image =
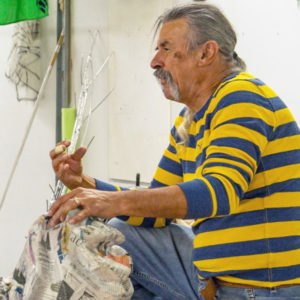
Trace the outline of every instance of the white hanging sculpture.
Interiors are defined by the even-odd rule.
[[[15,84],[16,90],[16,96],[18,101],[25,100],[36,100],[41,83],[40,64],[41,53],[40,52],[40,41],[39,20],[32,21],[25,21],[14,24],[14,33],[12,39],[13,45],[8,60],[8,68],[5,75]]]

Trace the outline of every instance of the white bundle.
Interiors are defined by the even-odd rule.
[[[24,250],[10,280],[0,280],[0,300],[31,300],[35,299],[44,300],[80,300],[84,299],[105,300],[130,299],[133,293],[133,288],[129,277],[132,266],[132,260],[125,250],[117,245],[124,241],[124,236],[117,230],[94,218],[89,218],[77,225],[71,225],[67,222],[59,224],[53,228],[47,228],[47,218],[42,216],[33,225],[29,232]]]

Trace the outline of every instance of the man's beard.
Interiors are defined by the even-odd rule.
[[[171,95],[174,99],[176,101],[180,101],[181,97],[181,96],[178,85],[177,85],[173,79],[171,74],[169,72],[162,69],[158,69],[154,72],[154,76],[156,77],[160,84],[161,84],[162,79],[163,81],[164,79],[169,87]]]

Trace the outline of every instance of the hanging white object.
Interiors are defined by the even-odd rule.
[[[40,67],[41,58],[40,47],[40,31],[39,29],[40,23],[38,19],[33,21],[27,21],[16,23],[14,26],[14,33],[12,38],[13,46],[8,59],[8,68],[5,74],[15,85],[16,89],[17,99],[18,101],[27,100],[31,100],[33,101],[37,99],[38,94],[41,82]]]

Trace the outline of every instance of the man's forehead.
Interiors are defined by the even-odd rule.
[[[183,39],[183,37],[185,41],[188,29],[188,25],[185,19],[179,19],[175,20],[169,21],[163,24],[160,30],[158,42],[159,47],[160,46],[164,46],[167,44],[171,44],[175,41],[179,39]]]

